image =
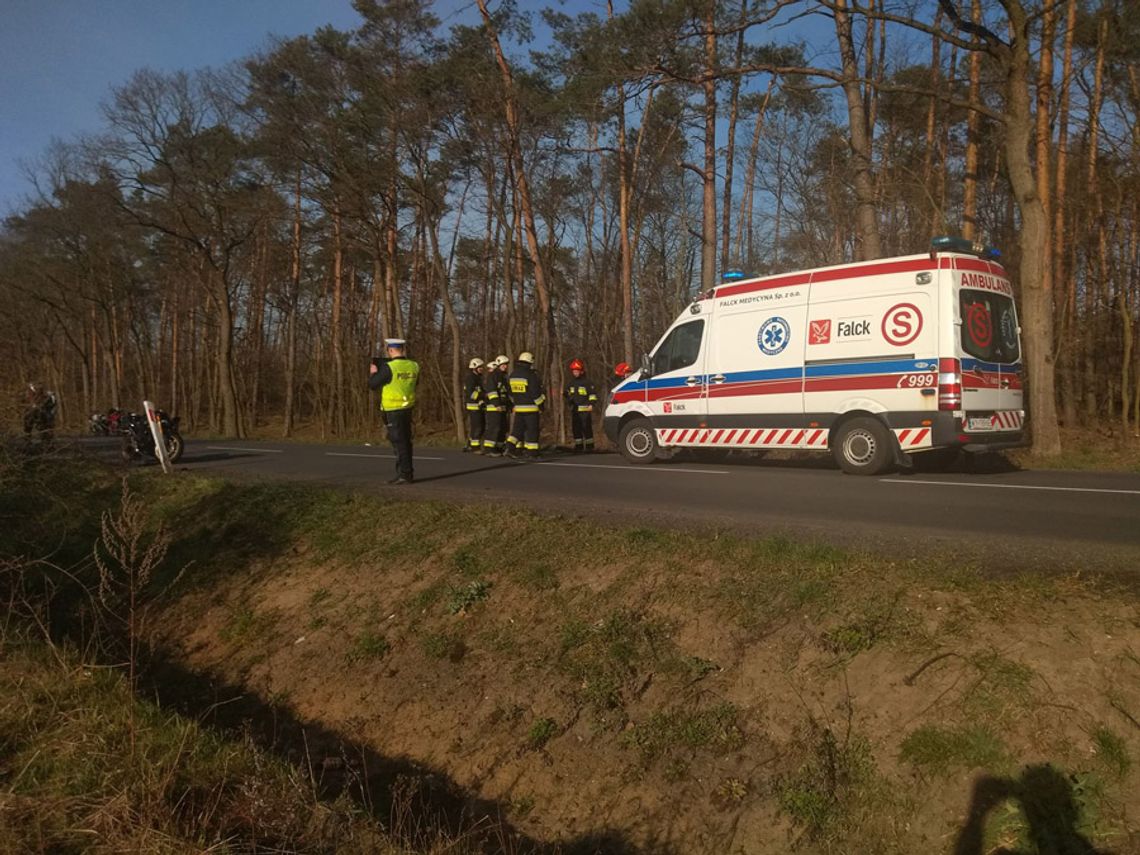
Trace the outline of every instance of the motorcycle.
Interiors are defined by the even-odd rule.
[[[118,431],[122,437],[122,458],[124,463],[128,464],[135,460],[149,457],[157,459],[154,436],[145,414],[127,413],[120,416],[117,421]],[[161,424],[168,458],[171,463],[177,463],[184,454],[184,441],[179,432],[179,418],[171,416],[159,409],[157,413]]]
[[[91,414],[89,422],[89,431],[92,435],[101,436],[113,436],[120,433],[120,420],[127,414],[117,408],[113,408],[105,414],[101,413]]]

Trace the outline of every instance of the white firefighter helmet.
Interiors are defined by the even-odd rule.
[[[495,367],[500,367],[509,363],[510,361],[508,357],[504,354],[500,354],[494,361]]]
[[[527,363],[533,365],[534,361],[534,357],[531,352],[527,351],[520,354],[516,361],[521,362]]]
[[[478,369],[484,366],[484,361],[477,357],[470,360],[469,364],[469,368],[473,370]]]

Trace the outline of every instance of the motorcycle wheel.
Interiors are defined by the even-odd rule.
[[[183,455],[184,449],[184,442],[179,433],[171,432],[165,436],[167,454],[170,462],[173,464],[179,461]]]

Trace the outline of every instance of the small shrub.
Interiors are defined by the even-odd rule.
[[[382,659],[391,649],[389,642],[381,635],[373,631],[369,630],[356,637],[348,654],[349,662],[356,662]]]
[[[972,725],[945,728],[934,725],[924,725],[908,735],[901,744],[900,759],[938,774],[945,774],[954,768],[994,768],[1005,760],[1005,748],[1000,738],[984,726]]]
[[[446,659],[454,663],[461,661],[466,654],[467,650],[465,643],[458,637],[449,633],[431,633],[423,637],[422,648],[429,657],[437,659]]]
[[[649,764],[661,756],[668,755],[679,749],[705,749],[723,753],[739,749],[745,738],[736,723],[738,711],[732,703],[722,703],[704,710],[676,710],[654,713],[646,722],[631,729],[623,737],[623,744],[638,750],[644,763]]]
[[[660,664],[676,659],[665,622],[631,610],[617,610],[591,625],[575,618],[562,625],[560,636],[560,667],[579,683],[578,695],[598,712],[615,709],[623,705],[623,690],[640,684],[639,675],[643,666]]]
[[[491,583],[484,580],[475,580],[464,586],[451,588],[447,606],[449,614],[456,614],[469,610],[474,604],[487,598],[490,593]]]
[[[263,634],[271,627],[273,619],[270,615],[256,612],[251,607],[245,606],[233,610],[226,625],[218,632],[222,640],[229,642],[247,642]]]
[[[527,737],[527,746],[533,750],[537,750],[546,745],[548,741],[556,735],[557,731],[557,724],[552,718],[542,718],[537,720],[532,724]]]
[[[868,743],[864,738],[849,734],[841,743],[831,730],[811,720],[808,738],[803,741],[804,761],[795,772],[778,778],[776,785],[776,794],[779,805],[795,823],[804,827],[811,837],[822,837],[849,815],[874,776],[874,763]]]
[[[476,578],[483,572],[484,562],[471,545],[459,547],[451,556],[451,563],[454,569],[463,576],[470,578]]]
[[[744,800],[748,793],[748,783],[737,778],[727,778],[718,785],[714,792],[714,801],[728,807],[738,804]]]
[[[1122,779],[1127,776],[1131,765],[1131,759],[1129,755],[1126,742],[1118,735],[1106,727],[1100,726],[1094,730],[1092,737],[1098,759],[1117,779]]]
[[[330,590],[322,587],[315,590],[311,595],[309,599],[309,605],[312,607],[316,607],[330,598],[332,594]]]

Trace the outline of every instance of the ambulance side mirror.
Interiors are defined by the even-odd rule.
[[[642,379],[646,379],[652,376],[651,367],[651,361],[648,353],[644,353],[642,357],[640,370]]]

